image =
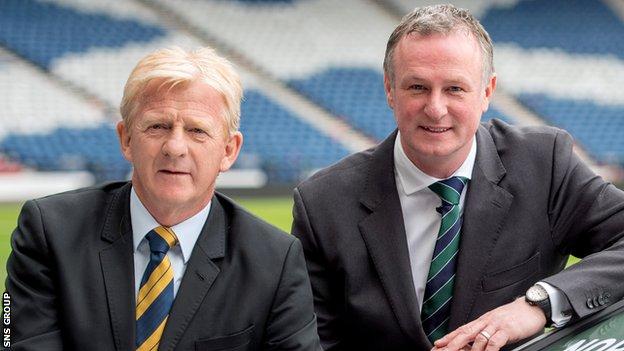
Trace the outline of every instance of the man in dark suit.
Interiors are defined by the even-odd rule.
[[[128,79],[121,107],[122,120],[117,127],[122,153],[135,166],[131,183],[123,182],[83,189],[30,201],[25,204],[12,237],[13,250],[8,262],[7,290],[12,298],[12,350],[320,350],[310,286],[299,241],[255,217],[215,191],[215,181],[220,172],[227,171],[237,158],[242,144],[242,135],[238,130],[242,90],[238,76],[229,62],[208,47],[190,52],[175,48],[154,52],[140,61]]]
[[[293,234],[301,239],[311,279],[321,341],[325,350],[422,350],[431,349],[458,350],[464,348],[495,350],[541,332],[547,323],[558,326],[606,307],[624,295],[624,193],[592,173],[572,151],[572,140],[566,132],[550,127],[517,128],[498,121],[479,124],[496,86],[490,37],[470,13],[447,4],[416,9],[404,18],[389,39],[384,64],[384,83],[389,105],[393,110],[399,128],[378,146],[349,157],[309,178],[295,189]],[[570,254],[587,258],[570,268],[562,271]]]

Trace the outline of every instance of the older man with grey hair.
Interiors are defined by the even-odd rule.
[[[301,239],[310,273],[321,341],[326,350],[393,350],[458,349],[495,350],[542,332],[546,325],[561,326],[575,318],[582,318],[607,306],[624,296],[624,193],[597,176],[572,152],[572,138],[564,131],[549,127],[516,128],[497,120],[480,124],[481,115],[487,110],[496,86],[491,39],[479,22],[468,12],[448,4],[419,8],[405,16],[388,41],[384,66],[384,84],[388,103],[394,114],[398,129],[376,147],[351,156],[311,177],[295,188],[293,234]],[[587,258],[562,271],[570,254]]]
[[[24,205],[12,238],[13,250],[7,264],[7,288],[12,304],[11,342],[14,350],[320,350],[309,282],[300,241],[255,217],[215,190],[216,177],[231,167],[239,154],[243,138],[238,129],[242,91],[239,76],[228,61],[208,47],[192,51],[173,48],[157,51],[145,57],[138,63],[127,82],[121,106],[122,119],[117,128],[122,153],[134,168],[131,182],[117,182],[29,201]]]

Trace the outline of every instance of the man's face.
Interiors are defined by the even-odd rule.
[[[148,85],[146,93],[128,130],[122,121],[117,125],[123,156],[134,165],[133,185],[140,199],[151,212],[173,211],[191,216],[205,206],[210,200],[214,191],[215,181],[219,173],[228,170],[235,160],[242,144],[242,135],[238,132],[228,135],[224,118],[225,104],[220,94],[210,86],[200,82],[195,82],[170,89],[165,87],[158,89],[159,82],[153,82]]]
[[[401,143],[408,157],[417,166],[428,174],[442,178],[449,176],[461,165],[469,153],[482,113],[486,111],[496,83],[495,77],[490,78],[485,85],[483,81],[483,67],[480,47],[474,37],[460,30],[447,35],[435,34],[428,36],[410,34],[401,39],[395,49],[393,60],[394,74],[394,83],[386,76],[384,81],[388,103],[393,110],[401,135]]]

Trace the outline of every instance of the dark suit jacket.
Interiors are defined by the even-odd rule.
[[[572,152],[572,141],[568,134],[554,128],[518,128],[494,121],[478,128],[476,162],[467,194],[450,321],[451,330],[466,323],[494,308],[521,296],[536,281],[543,280],[561,289],[567,295],[577,316],[584,316],[608,305],[624,295],[624,194],[592,173]],[[293,234],[302,241],[311,279],[321,341],[325,350],[429,350],[431,346],[422,329],[416,295],[413,285],[403,218],[395,182],[393,151],[396,132],[375,148],[355,154],[316,174],[295,189]],[[609,251],[589,257],[572,268],[558,274],[563,269],[570,253],[581,257],[605,249]]]
[[[130,183],[114,183],[105,186],[83,189],[27,202],[24,206],[12,238],[13,251],[8,262],[7,290],[11,294],[13,350],[134,350],[135,318],[133,251],[129,205]],[[162,337],[159,350],[319,350],[310,286],[300,242],[248,213],[223,196],[216,194],[213,198],[209,216],[193,250]]]

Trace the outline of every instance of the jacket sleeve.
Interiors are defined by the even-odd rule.
[[[570,302],[576,316],[583,317],[599,310],[624,297],[624,287],[621,283],[624,279],[624,203],[624,193],[592,172],[572,151],[572,139],[567,133],[559,132],[556,137],[553,158],[553,170],[549,208],[549,215],[552,239],[561,254],[570,254],[583,258],[581,262],[543,280],[564,292]]]
[[[12,252],[7,263],[7,272],[6,289],[11,301],[11,320],[12,350],[62,350],[61,334],[58,319],[58,303],[54,280],[55,272],[53,255],[50,251],[46,238],[45,228],[41,211],[36,201],[27,201],[23,207],[18,219],[18,225],[12,234]]]
[[[272,304],[267,329],[266,350],[287,350],[316,351],[321,350],[317,329],[316,318],[313,311],[311,290],[300,241],[293,240],[283,263],[279,285]]]
[[[295,189],[294,198],[292,234],[301,240],[311,282],[314,299],[314,307],[318,321],[318,333],[324,350],[329,351],[341,350],[342,330],[341,311],[343,310],[342,291],[338,289],[339,284],[335,284],[332,280],[332,276],[329,265],[322,250],[317,244],[316,234],[311,226],[305,204],[299,190]]]

